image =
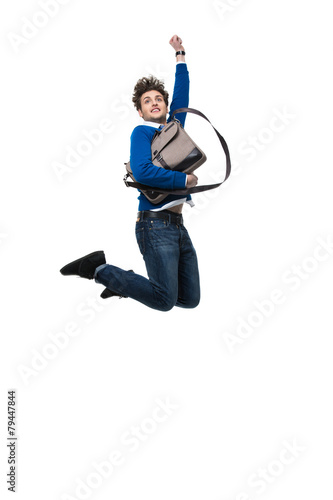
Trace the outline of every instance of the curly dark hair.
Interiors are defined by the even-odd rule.
[[[138,81],[135,86],[132,98],[132,102],[133,102],[137,110],[141,110],[141,98],[143,94],[152,90],[156,90],[156,91],[160,92],[163,97],[166,106],[168,106],[168,100],[169,96],[168,92],[164,89],[164,82],[151,75],[148,77],[144,77],[139,80]]]

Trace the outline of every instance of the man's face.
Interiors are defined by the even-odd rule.
[[[168,111],[168,109],[164,101],[162,94],[155,90],[144,93],[141,97],[141,110],[138,110],[140,116],[146,121],[150,121],[162,124],[166,124],[166,118]]]

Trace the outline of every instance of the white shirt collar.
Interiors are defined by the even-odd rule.
[[[163,124],[159,124],[155,122],[149,121],[147,121],[143,120],[143,124],[147,126],[148,126],[158,129],[161,125],[165,126]]]
[[[143,124],[147,126],[149,126],[155,128],[159,128],[161,124],[155,123],[157,122],[147,121],[143,120]]]

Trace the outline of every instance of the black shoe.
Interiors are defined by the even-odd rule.
[[[96,251],[72,262],[63,267],[60,271],[64,276],[73,275],[77,275],[81,277],[89,279],[93,279],[96,268],[102,264],[106,264],[105,255],[103,251]]]
[[[118,293],[114,292],[111,290],[107,288],[106,287],[100,295],[101,298],[106,299],[111,297],[116,296],[120,298],[129,298],[126,296],[124,296]],[[131,272],[135,272],[132,270],[128,271]]]

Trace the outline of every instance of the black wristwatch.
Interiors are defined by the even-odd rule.
[[[186,52],[184,51],[177,51],[175,54],[176,58],[178,55],[182,55],[185,56],[186,54]]]

